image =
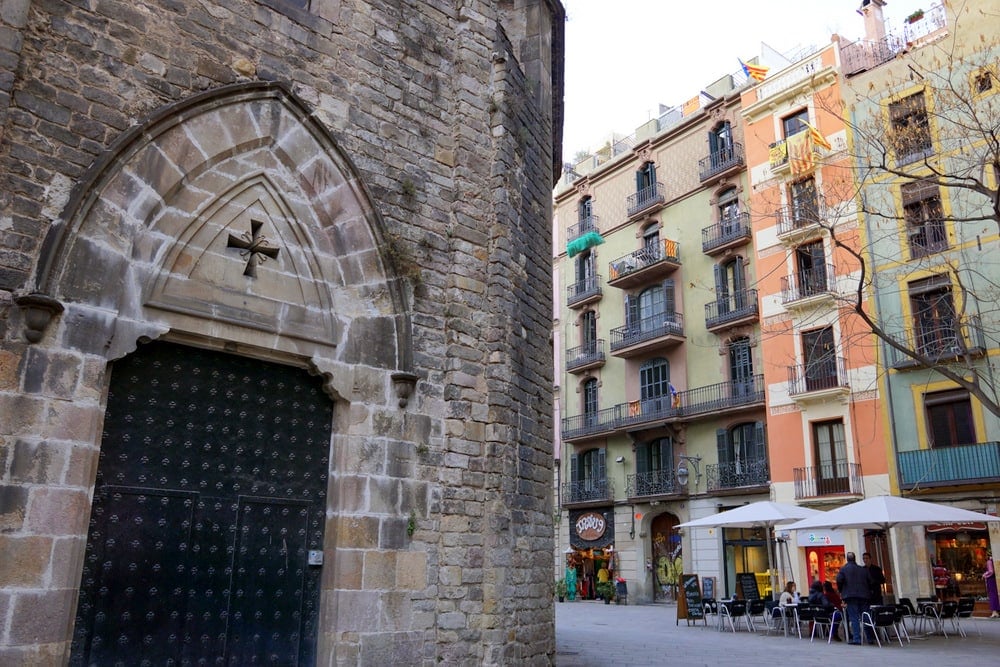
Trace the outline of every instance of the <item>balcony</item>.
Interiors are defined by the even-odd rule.
[[[1000,442],[991,442],[898,452],[897,457],[900,483],[901,489],[968,484],[1000,483]]]
[[[796,500],[833,496],[856,495],[860,496],[863,492],[861,469],[859,464],[843,462],[838,462],[819,466],[811,466],[793,469],[794,494]]]
[[[849,76],[869,70],[894,59],[898,53],[905,48],[905,44],[901,38],[893,35],[887,35],[879,40],[860,40],[844,46],[841,51],[844,75]]]
[[[716,151],[699,161],[699,175],[702,183],[719,178],[739,170],[745,163],[743,146],[735,142],[732,147]]]
[[[582,217],[578,223],[567,228],[567,236],[566,241],[568,243],[590,232],[597,232],[598,228],[599,216],[590,215]]]
[[[788,392],[791,397],[800,401],[822,400],[834,396],[846,397],[850,390],[846,372],[846,362],[844,358],[828,356],[800,365],[788,367]]]
[[[649,499],[653,497],[674,496],[686,494],[686,488],[682,487],[676,480],[673,469],[668,469],[626,475],[626,496],[630,499]]]
[[[823,213],[815,202],[803,205],[782,207],[775,212],[777,221],[776,228],[777,238],[786,245],[792,246],[797,245],[807,239],[817,237],[824,229],[822,225]]]
[[[774,142],[769,145],[769,166],[773,174],[779,174],[787,172],[790,167],[788,159],[787,145],[785,140],[783,139],[778,141]]]
[[[596,274],[588,276],[584,279],[572,284],[567,287],[567,307],[572,308],[580,308],[600,300],[603,296],[602,289],[602,277]]]
[[[758,317],[758,297],[756,289],[749,289],[730,295],[726,298],[716,300],[705,305],[705,326],[711,332],[715,332],[756,321]]]
[[[566,353],[566,371],[573,373],[580,373],[605,365],[604,339],[599,339],[575,348],[568,349]]]
[[[679,245],[676,241],[665,239],[658,243],[647,246],[612,261],[609,266],[609,279],[608,284],[617,288],[626,289],[649,283],[661,279],[677,270],[681,264],[679,258]]]
[[[642,213],[652,212],[665,205],[665,189],[662,183],[657,182],[650,185],[639,190],[635,193],[627,197],[627,216],[631,218]]]
[[[805,308],[834,299],[836,282],[835,275],[835,269],[833,265],[820,265],[807,269],[799,270],[794,276],[781,277],[782,304],[788,308]]]
[[[684,342],[683,321],[683,314],[677,312],[659,314],[611,330],[610,350],[612,355],[622,358],[627,358],[639,355],[654,349],[672,348]]]
[[[715,464],[706,465],[707,491],[711,493],[730,490],[745,491],[747,487],[768,487],[770,483],[769,461],[765,458],[746,461]]]
[[[979,357],[986,354],[986,341],[982,326],[981,319],[977,316],[972,316],[967,322],[948,325],[941,323],[937,326],[922,325],[919,331],[907,331],[904,339],[897,339],[903,346],[924,356],[933,364],[948,362],[968,356]],[[887,346],[887,358],[891,367],[898,370],[907,370],[925,368],[925,364],[894,348]]]
[[[718,223],[702,229],[702,248],[704,254],[712,256],[717,255],[731,248],[742,246],[749,242],[751,238],[750,218],[748,213],[741,213],[733,217],[725,219]]]
[[[561,485],[561,501],[564,506],[572,505],[605,504],[613,500],[613,486],[609,479],[601,479],[587,480],[565,483]]]
[[[580,441],[661,425],[665,422],[713,418],[743,411],[763,408],[765,398],[763,374],[757,374],[748,379],[718,383],[679,392],[674,397],[664,396],[618,404],[593,413],[567,417],[562,420],[561,436],[565,442]]]

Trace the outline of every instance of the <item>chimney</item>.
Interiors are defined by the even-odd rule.
[[[881,41],[885,36],[885,23],[882,9],[887,3],[883,0],[862,0],[861,8],[857,11],[864,17],[865,35],[865,39],[872,42]]]

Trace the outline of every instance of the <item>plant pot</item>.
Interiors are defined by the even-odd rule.
[[[604,600],[604,604],[609,605],[610,603],[610,599],[606,598]]]
[[[561,603],[564,602],[564,598],[563,596],[559,596],[557,601]]]

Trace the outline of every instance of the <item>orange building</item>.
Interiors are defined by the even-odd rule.
[[[884,419],[880,407],[875,341],[853,310],[859,296],[860,264],[852,256],[861,246],[845,127],[840,115],[838,44],[833,42],[784,69],[770,72],[765,80],[745,89],[742,99],[747,161],[751,183],[750,206],[760,303],[763,370],[768,409],[767,426],[774,499],[825,509],[870,495],[891,492]],[[807,533],[801,530],[788,550],[799,572],[808,572],[809,579],[833,579],[846,550],[873,551],[884,549],[884,536],[836,531]]]

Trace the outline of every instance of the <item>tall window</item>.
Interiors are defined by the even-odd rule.
[[[925,394],[924,401],[931,447],[944,447],[965,444],[975,444],[977,440],[973,418],[971,399],[966,390],[952,390]]]
[[[657,260],[661,258],[661,248],[659,232],[659,227],[656,223],[647,227],[643,231],[643,246],[645,258],[649,262]]]
[[[716,298],[719,315],[741,310],[746,304],[746,282],[743,257],[736,256],[725,263],[714,265],[716,288]]]
[[[580,200],[578,207],[578,215],[579,233],[581,234],[595,229],[593,214],[592,198],[588,196]]]
[[[959,354],[964,347],[958,331],[957,315],[953,301],[951,284],[947,275],[939,275],[909,283],[908,288],[914,322],[915,344],[919,353],[935,358],[944,355]]]
[[[579,454],[572,454],[570,460],[570,476],[573,483],[573,489],[571,500],[577,502],[606,499],[608,498],[608,491],[606,469],[606,450],[602,448],[594,448]]]
[[[766,484],[769,478],[766,441],[764,435],[764,424],[760,422],[748,422],[735,425],[728,429],[717,429],[717,450],[719,466],[719,480],[721,488],[762,484]]]
[[[709,135],[710,159],[711,165],[713,169],[721,169],[733,159],[733,141],[731,125],[727,120],[717,126]]]
[[[661,438],[646,442],[636,443],[635,452],[636,462],[635,495],[639,496],[669,493],[674,490],[673,455],[673,441],[669,438]]]
[[[576,293],[580,294],[596,287],[595,278],[596,273],[595,260],[594,256],[589,249],[580,253],[575,259]]]
[[[647,289],[637,295],[626,295],[625,302],[625,320],[630,335],[654,331],[676,321],[676,315],[674,291],[674,282],[671,278]]]
[[[816,422],[812,424],[815,467],[815,476],[818,495],[837,493],[844,493],[850,491],[849,469],[845,433],[842,420],[838,419],[830,421]]]
[[[807,109],[804,108],[792,114],[783,118],[782,121],[783,136],[787,138],[807,129],[806,124],[809,118]]]
[[[731,340],[727,346],[728,352],[730,381],[735,397],[744,397],[752,395],[755,389],[754,382],[754,372],[751,342],[748,337],[742,337]]]
[[[670,406],[669,362],[663,358],[655,358],[641,363],[639,372],[640,390],[640,396],[643,406],[643,412],[667,410]]]
[[[598,416],[598,381],[594,378],[590,378],[585,381],[583,387],[583,409],[585,420],[588,425],[596,425],[596,421]]]
[[[737,192],[737,188],[730,188],[720,195],[718,205],[718,214],[723,236],[738,232],[740,223],[739,216],[739,205]]]
[[[889,106],[891,137],[896,155],[897,164],[907,164],[922,159],[931,154],[932,144],[924,94],[920,92],[893,103]]]
[[[636,192],[640,194],[640,201],[644,201],[655,194],[656,176],[656,168],[654,162],[646,162],[636,173]],[[647,192],[649,196],[641,196]]]
[[[589,310],[582,314],[580,320],[580,330],[581,344],[586,348],[588,352],[593,352],[596,346],[597,334],[597,319],[595,311]]]
[[[908,244],[911,258],[916,259],[947,248],[947,239],[938,185],[923,181],[919,181],[902,185],[901,192],[907,229]]]
[[[802,334],[803,357],[805,369],[805,382],[807,391],[814,391],[833,388],[839,386],[839,382],[833,329],[829,327],[808,331]]]
[[[795,258],[798,283],[799,297],[807,297],[828,291],[827,272],[824,247],[822,239],[813,242],[802,244],[795,249]]]
[[[815,181],[812,176],[792,183],[790,190],[792,220],[796,228],[819,223],[819,208]]]

